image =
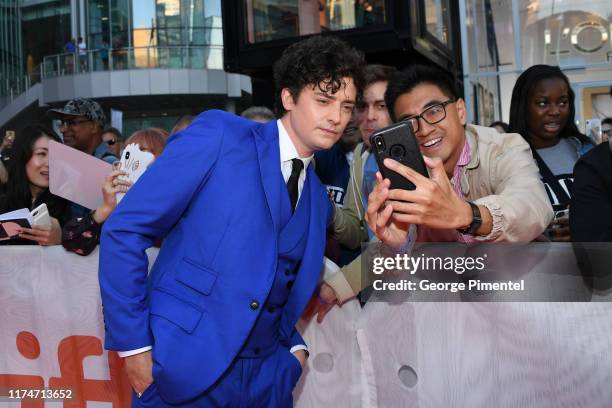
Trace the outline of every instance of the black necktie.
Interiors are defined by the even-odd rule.
[[[292,209],[294,211],[298,200],[298,183],[299,177],[304,165],[300,159],[294,158],[292,161],[292,167],[291,174],[287,182],[287,187],[291,203]]]

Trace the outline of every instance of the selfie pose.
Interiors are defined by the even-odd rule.
[[[394,76],[388,85],[385,100],[393,121],[408,123],[430,174],[428,178],[410,167],[388,158],[383,163],[388,170],[393,170],[416,187],[412,190],[391,187],[391,180],[383,178],[379,171],[376,176],[378,182],[368,199],[366,217],[369,227],[382,242],[400,250],[407,248],[413,236],[410,232],[416,227],[416,242],[529,242],[542,234],[554,215],[528,145],[519,134],[499,134],[495,129],[466,124],[466,103],[459,97],[456,82],[444,72],[431,66],[413,65]],[[368,283],[361,280],[361,269],[350,270],[343,268],[341,272],[355,295]],[[337,290],[331,296],[327,291],[320,293],[328,303],[334,301],[334,295],[341,298]]]

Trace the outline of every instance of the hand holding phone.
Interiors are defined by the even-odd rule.
[[[388,237],[403,237],[397,231],[403,230],[405,237],[408,225],[422,225],[432,229],[463,230],[470,226],[475,218],[473,207],[461,194],[456,192],[451,180],[452,176],[446,172],[443,161],[439,158],[423,157],[417,140],[406,123],[398,123],[374,133],[371,137],[372,148],[384,180],[377,175],[378,184],[369,196],[366,220],[369,226],[382,242],[395,244],[399,241]],[[481,216],[481,226],[477,232],[481,235],[487,235],[492,229],[492,218],[487,208],[478,206]]]
[[[32,225],[38,225],[42,226],[51,225],[51,219],[49,214],[48,209],[45,203],[43,203],[37,207],[33,210],[31,212],[32,217],[33,221]]]
[[[414,190],[416,187],[412,182],[394,171],[387,168],[384,164],[384,159],[389,158],[409,167],[425,177],[428,177],[428,172],[416,138],[407,123],[401,122],[379,130],[373,133],[370,138],[370,142],[372,147],[372,154],[374,154],[380,171],[384,178],[389,179],[391,183],[390,189],[395,189]]]
[[[551,241],[569,241],[571,237],[570,233],[569,220],[569,209],[559,211],[555,212],[555,215],[550,227]]]

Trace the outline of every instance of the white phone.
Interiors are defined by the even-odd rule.
[[[601,119],[597,118],[592,118],[585,121],[586,130],[586,134],[594,143],[596,146],[602,142],[602,136]]]
[[[48,209],[45,203],[43,203],[30,212],[33,220],[32,225],[51,225],[51,221],[50,216],[48,212]]]

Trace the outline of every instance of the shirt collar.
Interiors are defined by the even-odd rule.
[[[465,138],[464,146],[463,147],[459,160],[458,159],[457,167],[462,167],[466,165],[470,162],[471,158],[471,152],[469,143],[467,138]]]
[[[308,157],[304,158],[299,156],[296,148],[288,134],[288,133],[280,119],[278,119],[277,122],[279,137],[280,159],[281,163],[288,161],[290,161],[295,158],[299,158],[304,164],[304,169],[306,169],[313,158],[314,154]]]

